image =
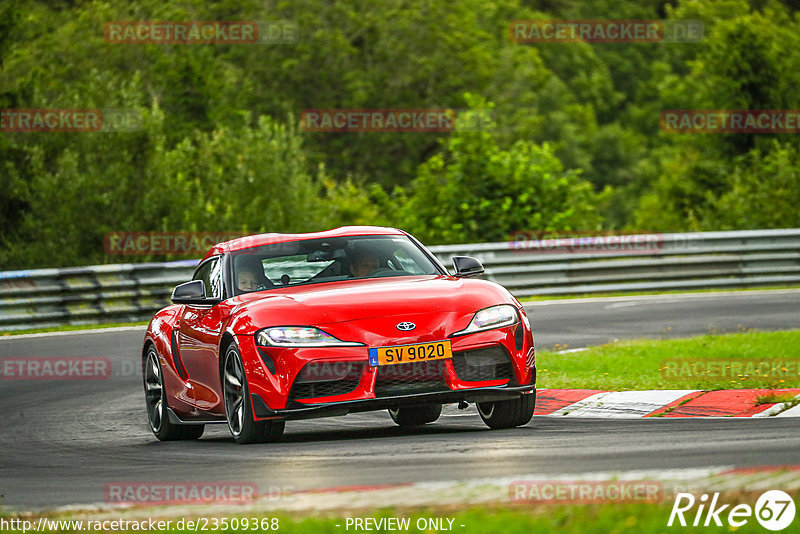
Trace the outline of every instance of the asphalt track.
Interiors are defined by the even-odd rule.
[[[147,428],[137,361],[144,328],[124,330],[0,338],[0,358],[15,356],[105,356],[112,360],[113,377],[103,381],[0,381],[0,404],[3,416],[0,425],[0,505],[8,509],[33,509],[104,502],[104,486],[116,482],[149,481],[153,482],[228,481],[256,483],[261,491],[290,491],[341,486],[433,481],[463,480],[472,478],[579,473],[596,471],[730,466],[741,467],[800,464],[800,425],[795,418],[674,420],[662,419],[580,419],[537,417],[524,428],[490,432],[473,412],[448,412],[437,423],[418,430],[399,430],[384,412],[288,423],[283,442],[268,445],[236,446],[224,426],[209,426],[200,442],[158,443]],[[800,328],[800,290],[558,301],[528,305],[539,348],[551,348],[558,344],[572,348],[632,337],[673,337],[748,329],[773,330]]]

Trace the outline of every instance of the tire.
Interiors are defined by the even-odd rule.
[[[148,421],[151,430],[160,441],[191,440],[200,438],[204,431],[204,425],[179,425],[172,423],[169,419],[167,412],[168,405],[166,393],[164,386],[163,375],[159,356],[154,345],[150,344],[144,361],[143,380]]]
[[[477,405],[479,415],[487,426],[493,429],[504,429],[517,427],[527,424],[532,418],[535,406],[536,396],[536,391],[529,394],[523,394],[519,398],[510,400],[479,403]]]
[[[427,405],[406,406],[395,408],[389,408],[389,413],[392,419],[398,426],[403,427],[417,426],[422,425],[436,421],[440,417],[442,410],[442,404],[425,404]]]
[[[228,423],[228,427],[235,440],[240,444],[260,443],[277,441],[282,436],[285,425],[285,421],[255,421],[253,413],[249,390],[240,353],[234,342],[227,348],[223,370],[223,389],[226,419]]]

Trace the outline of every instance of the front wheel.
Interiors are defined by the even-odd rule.
[[[425,404],[427,405],[406,406],[395,408],[389,408],[389,413],[392,419],[397,425],[402,427],[422,425],[436,421],[440,417],[442,410],[442,404]]]
[[[487,426],[493,429],[513,428],[527,424],[532,418],[535,406],[536,392],[534,391],[529,394],[524,394],[515,399],[500,401],[477,403],[479,415]]]
[[[285,425],[284,421],[256,421],[253,414],[249,391],[241,356],[236,345],[232,343],[226,352],[223,376],[223,387],[225,411],[229,429],[235,440],[241,444],[259,443],[277,441],[283,433]]]
[[[146,407],[149,425],[153,433],[160,441],[183,440],[199,439],[204,431],[204,425],[176,425],[169,420],[167,409],[167,395],[164,387],[163,374],[158,353],[153,345],[150,344],[144,364],[143,377],[145,393]]]

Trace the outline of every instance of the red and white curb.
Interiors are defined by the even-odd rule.
[[[538,390],[535,415],[595,418],[683,417],[800,417],[800,389],[795,388],[771,389],[746,389],[709,391],[699,390],[662,390],[622,391],[543,389]],[[758,398],[769,394],[795,397],[795,401],[788,402],[756,404]]]

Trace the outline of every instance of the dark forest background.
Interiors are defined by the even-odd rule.
[[[800,226],[800,154],[796,135],[665,133],[658,129],[663,109],[800,109],[800,19],[797,2],[761,1],[554,0],[262,1],[1,1],[0,7],[0,108],[89,108],[137,110],[142,127],[133,132],[0,132],[0,270],[161,259],[104,255],[103,235],[113,231],[303,232],[350,224],[393,225],[410,231],[427,244],[503,241],[516,231],[700,231]],[[509,40],[508,22],[520,19],[666,19],[703,21],[704,39],[691,43],[517,44]],[[288,44],[109,44],[103,37],[105,23],[123,20],[288,20],[298,25],[297,42]],[[328,133],[303,131],[299,115],[308,108],[471,108],[492,118],[485,128],[438,133]]]

